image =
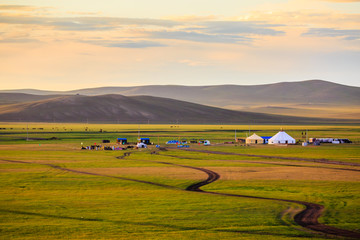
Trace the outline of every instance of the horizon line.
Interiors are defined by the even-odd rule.
[[[331,83],[345,86],[354,87],[360,87],[360,86],[349,85],[341,83],[326,80],[318,79],[309,79],[309,80],[287,81],[282,81],[270,83],[256,84],[223,84],[201,85],[192,85],[170,84],[154,84],[140,85],[118,86],[98,86],[74,89],[64,90],[50,90],[48,89],[30,88],[6,89],[0,89],[0,91],[9,91],[30,90],[42,91],[57,92],[65,92],[81,90],[89,89],[104,88],[114,88],[118,87],[123,88],[144,87],[151,86],[172,86],[193,87],[202,87],[223,86],[260,86],[276,84],[285,83],[298,83],[302,82],[319,81]]]

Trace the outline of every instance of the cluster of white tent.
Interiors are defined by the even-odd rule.
[[[255,133],[249,137],[246,138],[246,144],[267,144],[265,143],[272,144],[295,144],[296,142],[297,141],[284,131],[279,131],[279,132],[270,138],[268,137],[263,137],[259,136],[256,134]]]

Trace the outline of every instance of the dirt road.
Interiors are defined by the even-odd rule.
[[[253,157],[267,158],[274,159],[294,160],[301,161],[314,162],[326,164],[344,165],[351,166],[360,166],[360,164],[359,163],[345,162],[337,161],[326,159],[317,159],[307,158],[287,157],[275,156],[265,155],[245,154],[238,153],[224,152],[205,150],[194,149],[186,148],[186,149],[183,148],[178,150],[197,152],[213,154],[226,155],[244,156]],[[178,149],[176,148],[169,148],[172,149]]]
[[[318,219],[321,215],[325,207],[319,204],[318,204],[301,201],[290,200],[275,198],[268,198],[252,196],[233,194],[205,191],[199,188],[213,182],[220,178],[219,174],[208,169],[200,168],[195,168],[187,166],[187,167],[195,169],[202,171],[207,174],[208,174],[208,178],[205,180],[191,185],[186,188],[186,190],[200,192],[210,194],[226,196],[235,197],[248,198],[277,201],[293,203],[304,205],[307,208],[295,215],[294,220],[297,224],[314,231],[320,232],[326,235],[333,235],[358,239],[360,238],[360,233],[337,228],[318,223]]]
[[[307,208],[295,215],[294,220],[296,223],[308,229],[322,233],[326,235],[332,235],[360,239],[360,233],[336,228],[319,223],[318,220],[324,210],[324,206],[318,204],[300,201],[272,198],[268,198],[235,194],[215,192],[205,191],[199,188],[216,181],[221,177],[218,173],[208,169],[172,163],[160,161],[148,160],[141,160],[147,162],[152,162],[169,165],[193,169],[204,172],[208,175],[208,178],[202,181],[192,184],[185,189],[187,191],[191,191],[206,194],[226,196],[232,197],[249,198],[256,199],[277,201],[300,204],[304,205]],[[146,181],[128,178],[114,176],[82,171],[79,170],[66,168],[52,164],[12,160],[0,159],[0,161],[27,164],[39,164],[63,171],[81,174],[114,178],[122,180],[130,181],[162,187],[177,190],[184,190],[184,189],[162,184]],[[119,157],[117,158],[121,159],[124,157]]]

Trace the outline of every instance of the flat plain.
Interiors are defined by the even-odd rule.
[[[137,125],[34,123],[1,123],[0,138],[0,230],[2,239],[320,239],[336,237],[303,227],[294,221],[294,216],[304,209],[304,205],[292,201],[302,201],[323,205],[324,209],[319,219],[321,224],[358,233],[360,229],[360,143],[360,126],[326,126],[282,126],[260,125],[256,126],[234,125]],[[241,143],[223,144],[234,141],[234,136],[245,138],[251,132],[263,136],[273,136],[281,127],[294,138],[304,140],[305,132],[310,137],[324,137],[349,138],[353,144],[323,144],[319,146],[273,146],[269,145],[247,146]],[[131,142],[136,142],[138,137],[149,137],[154,144],[160,144],[162,148],[134,149],[121,151],[81,150],[81,145],[101,144],[102,139],[109,139],[114,146],[116,137],[126,137]],[[189,148],[184,149],[171,145],[165,145],[166,140],[207,139],[211,141],[211,147],[191,143]],[[200,187],[204,192],[186,190],[190,186],[205,180],[210,177],[203,169],[219,175],[217,180]]]

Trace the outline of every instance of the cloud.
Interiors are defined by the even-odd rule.
[[[119,31],[113,35],[124,34],[131,35],[140,41],[125,43],[111,42],[101,45],[111,47],[144,47],[165,46],[152,41],[141,42],[137,34],[142,34],[141,38],[147,37],[151,39],[168,39],[210,43],[228,43],[235,44],[249,42],[254,39],[248,35],[283,35],[285,32],[272,29],[274,27],[284,26],[277,24],[266,24],[265,22],[225,21],[198,21],[186,22],[159,19],[124,18],[104,17],[79,17],[57,18],[49,17],[19,16],[17,17],[0,15],[0,23],[24,25],[35,25],[51,27],[56,30],[67,31],[85,31],[89,32],[104,31]],[[111,40],[111,35],[108,40]]]
[[[346,40],[359,40],[360,38],[360,30],[358,29],[344,30],[329,28],[311,28],[313,29],[309,29],[308,32],[302,34],[302,36],[310,36],[329,37],[341,37]]]
[[[223,34],[245,34],[268,35],[281,35],[285,33],[285,32],[272,29],[271,27],[285,26],[280,24],[266,24],[262,22],[237,21],[209,21],[201,24],[207,28],[202,30],[208,33]]]
[[[173,20],[173,21],[186,22],[195,22],[206,21],[219,19],[215,15],[203,16],[189,15],[185,15],[183,16],[174,16],[166,17],[166,19]]]
[[[29,43],[38,42],[40,41],[35,39],[29,38],[3,38],[5,39],[0,39],[0,43]]]
[[[59,30],[76,31],[98,31],[115,29],[126,26],[135,28],[136,27],[159,27],[168,28],[179,27],[188,28],[188,30],[199,30],[211,34],[247,34],[270,35],[277,35],[284,34],[284,32],[271,29],[274,27],[285,26],[281,24],[267,24],[263,22],[237,21],[196,21],[193,17],[193,21],[178,21],[162,19],[130,18],[100,17],[72,17],[64,18],[48,17],[26,16],[14,16],[0,15],[0,23],[15,24],[27,24],[47,26],[52,26]],[[192,28],[191,26],[197,26]]]
[[[191,26],[177,30],[149,31],[147,33],[151,38],[166,39],[183,40],[196,42],[213,43],[228,43],[232,44],[247,43],[254,40],[253,35],[270,35],[272,36],[285,34],[285,32],[272,29],[274,27],[285,26],[278,24],[267,24],[263,22],[234,21],[233,21],[207,21],[203,22],[194,22],[190,24]]]
[[[151,41],[147,41],[143,40],[137,41],[126,40],[122,41],[115,41],[97,40],[87,40],[83,41],[80,42],[82,42],[105,47],[116,48],[140,48],[159,47],[166,47],[167,45],[157,42]]]
[[[167,39],[182,40],[198,42],[215,43],[232,43],[234,44],[244,42],[248,42],[252,40],[252,39],[248,37],[231,34],[210,34],[198,32],[190,31],[156,31],[154,32],[148,32],[149,36],[149,37],[154,38],[163,39]]]
[[[102,12],[80,12],[72,11],[68,11],[67,14],[76,15],[98,15]]]
[[[36,8],[35,7],[24,5],[0,5],[0,11],[7,10],[24,11],[31,11]]]
[[[0,15],[0,23],[13,24],[28,24],[46,26],[50,26],[54,27],[59,30],[76,31],[93,31],[110,30],[119,28],[123,26],[150,26],[165,27],[169,28],[178,25],[179,23],[170,20],[154,19],[130,18],[97,17],[77,17],[65,18],[45,17],[23,16],[12,16]]]

